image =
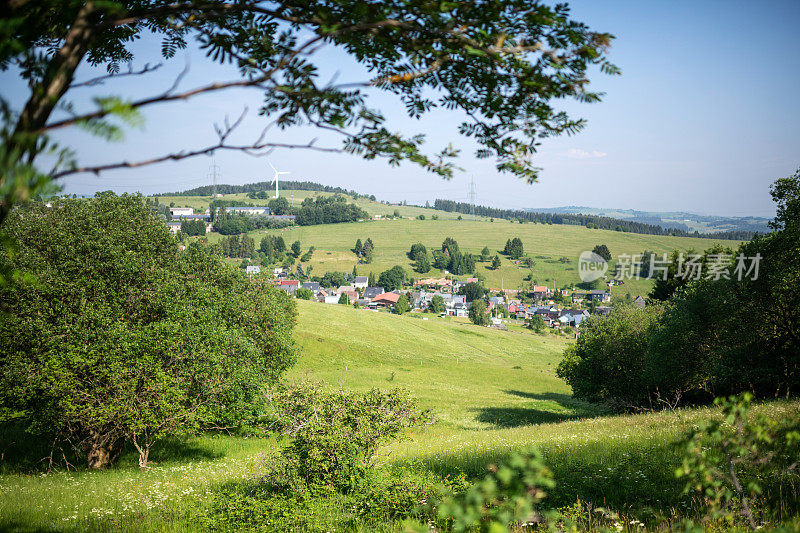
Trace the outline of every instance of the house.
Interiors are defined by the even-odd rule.
[[[281,267],[277,267],[273,269],[273,276],[276,277],[277,277],[283,274],[283,268]]]
[[[193,215],[194,212],[192,208],[186,207],[175,207],[169,209],[173,218],[177,217]]]
[[[326,296],[323,296],[320,300],[321,303],[330,304],[338,304],[340,297],[339,295],[330,295]]]
[[[299,288],[301,285],[300,281],[296,280],[292,280],[284,279],[279,282],[279,287],[282,286],[294,286]]]
[[[356,289],[363,289],[367,287],[368,285],[368,277],[366,276],[356,276],[353,285]]]
[[[278,289],[284,292],[289,295],[294,295],[295,292],[300,288],[299,285],[284,285],[282,284],[277,286]]]
[[[245,269],[246,273],[251,276],[255,275],[260,273],[260,266],[256,265],[247,265]]]
[[[166,222],[167,226],[172,233],[175,234],[179,233],[181,230],[181,222],[177,221],[179,222]]]
[[[495,296],[489,298],[489,303],[495,306],[501,305],[500,306],[504,305],[505,301],[503,297]]]
[[[532,292],[534,300],[544,300],[549,299],[552,295],[552,291],[548,287],[544,286],[534,286]]]
[[[392,307],[396,304],[399,299],[400,295],[396,293],[390,293],[384,293],[380,294],[372,299],[370,303],[370,307]]]
[[[338,294],[343,294],[347,295],[349,302],[354,302],[358,300],[359,296],[358,292],[354,290],[344,290],[346,291],[342,291]]]
[[[608,306],[599,306],[595,308],[595,313],[600,315],[603,316],[610,314],[612,310],[612,307]]]
[[[468,307],[466,303],[459,302],[454,304],[452,308],[448,309],[448,315],[452,316],[461,317],[468,317]]]
[[[366,287],[363,292],[363,298],[371,300],[379,295],[384,293],[383,287]]]
[[[321,286],[319,282],[303,282],[301,286],[305,289],[312,291],[312,293],[316,294],[321,290]]]
[[[558,319],[562,324],[569,326],[579,326],[582,321],[589,317],[589,312],[585,310],[580,311],[578,310],[562,310]]]
[[[590,301],[603,303],[610,302],[611,298],[609,293],[603,290],[591,290],[588,295]]]
[[[355,291],[355,287],[351,285],[343,285],[335,289],[338,295],[344,292]]]
[[[637,296],[633,301],[633,305],[639,308],[643,308],[647,305],[645,299],[641,296]]]
[[[203,214],[189,214],[187,215],[173,215],[172,220],[175,221],[182,221],[184,220],[189,221],[193,221],[197,220],[206,221],[210,218],[209,215]]]

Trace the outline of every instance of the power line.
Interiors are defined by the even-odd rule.
[[[476,193],[474,177],[472,175],[470,179],[469,194],[468,193],[470,205],[472,218],[475,219],[475,213]]]
[[[219,166],[216,163],[214,158],[212,158],[212,162],[209,169],[209,177],[212,182],[213,192],[212,194],[215,199],[217,195],[217,183],[219,170]]]

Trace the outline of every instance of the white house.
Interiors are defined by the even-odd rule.
[[[251,276],[260,273],[260,266],[256,265],[248,265],[250,266],[246,266],[246,273]]]
[[[341,296],[336,295],[332,295],[330,296],[325,296],[324,299],[324,303],[329,304],[338,304],[340,297]]]
[[[193,208],[183,207],[180,208],[176,207],[174,208],[170,208],[170,210],[172,217],[177,217],[184,216],[193,215]]]
[[[356,276],[353,285],[356,289],[363,289],[367,287],[368,285],[368,277],[366,276]]]

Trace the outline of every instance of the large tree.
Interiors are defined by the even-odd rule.
[[[243,117],[218,127],[219,141],[211,146],[186,147],[180,152],[101,164],[78,162],[68,147],[58,146],[49,134],[78,126],[112,141],[121,138],[124,123],[137,123],[140,109],[162,103],[184,101],[198,95],[242,87],[252,88],[264,95],[260,113],[282,127],[311,125],[341,134],[343,145],[322,147],[310,142],[298,147],[355,153],[366,158],[385,157],[393,165],[407,159],[438,175],[450,177],[456,168],[451,159],[458,153],[451,145],[432,155],[422,151],[423,136],[393,133],[381,112],[368,106],[366,94],[372,87],[398,95],[409,115],[416,118],[438,107],[461,110],[466,118],[458,131],[478,141],[477,157],[495,159],[497,169],[535,182],[538,170],[532,159],[541,138],[579,131],[585,123],[554,107],[550,102],[570,98],[583,102],[599,101],[600,95],[589,90],[587,72],[594,65],[607,74],[619,72],[605,57],[612,35],[596,32],[570,18],[567,4],[552,6],[529,0],[438,2],[423,3],[403,0],[364,3],[339,0],[280,0],[272,3],[253,0],[173,0],[93,1],[17,0],[0,5],[3,23],[0,27],[0,67],[16,71],[30,89],[21,107],[2,97],[2,145],[0,149],[0,223],[6,218],[13,204],[41,191],[52,180],[76,173],[133,167],[231,149],[257,153],[288,146],[271,129],[246,144],[233,143],[231,136]],[[227,80],[210,80],[184,90],[177,81],[169,90],[148,95],[109,95],[101,84],[113,78],[150,75],[161,66],[150,57],[133,57],[133,43],[144,37],[161,39],[161,56],[172,60],[183,47],[198,47],[206,53],[208,61],[237,66],[240,76]],[[366,68],[369,79],[332,81],[320,78],[318,51],[326,44],[344,51]],[[86,64],[100,70],[92,79],[76,79],[76,72]],[[52,170],[41,170],[55,161]],[[76,101],[78,88],[84,96]]]
[[[274,381],[293,361],[294,353],[291,329],[296,318],[292,299],[265,285],[252,283],[204,246],[192,245],[182,252],[164,224],[153,216],[140,197],[104,195],[91,200],[54,200],[50,207],[37,202],[14,210],[6,222],[9,233],[18,243],[11,267],[23,274],[27,281],[0,286],[0,419],[9,413],[27,422],[29,430],[56,442],[70,442],[85,450],[90,468],[112,465],[126,441],[139,449],[141,466],[146,466],[151,446],[162,436],[188,433],[203,427],[234,427],[253,416],[261,385]]]

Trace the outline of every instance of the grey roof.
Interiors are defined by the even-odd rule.
[[[355,279],[355,283],[367,283],[368,281],[368,277],[366,276],[356,276]]]
[[[603,295],[607,294],[607,292],[603,290],[592,290],[591,289],[590,294],[595,295]]]
[[[303,282],[302,284],[302,288],[307,289],[314,291],[318,291],[321,287],[319,282]]]
[[[364,298],[371,299],[385,292],[383,287],[365,287],[363,294]]]

